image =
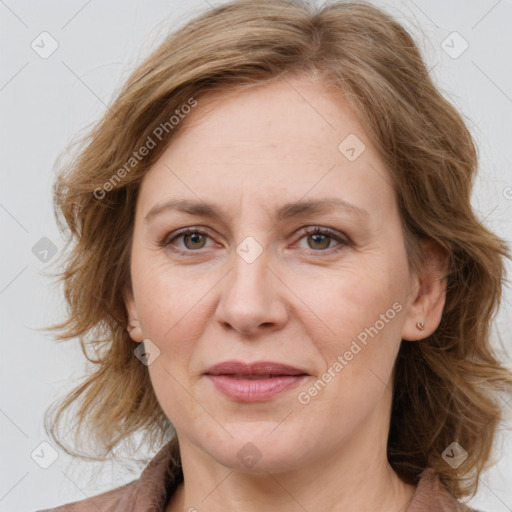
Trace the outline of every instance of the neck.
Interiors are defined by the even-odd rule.
[[[204,508],[212,512],[233,512],[237,511],[254,512],[264,510],[268,512],[293,512],[301,510],[322,510],[326,512],[383,512],[391,510],[406,510],[415,490],[415,486],[403,482],[388,464],[385,453],[372,453],[373,446],[366,450],[354,449],[355,443],[345,448],[343,457],[334,456],[322,458],[304,467],[283,473],[273,474],[269,472],[254,474],[235,471],[221,465],[212,473],[212,467],[207,464],[183,465],[184,481],[178,488],[166,508],[166,512],[198,511]]]

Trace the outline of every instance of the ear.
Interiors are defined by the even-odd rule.
[[[423,264],[419,272],[414,274],[411,289],[411,301],[409,305],[402,333],[402,339],[409,341],[416,341],[426,338],[436,330],[440,323],[445,303],[448,262],[448,252],[432,240],[422,241]],[[423,326],[423,330],[417,326]]]
[[[127,329],[130,336],[133,341],[138,342],[142,342],[144,338],[138,317],[136,305],[131,286],[127,286],[123,293],[123,297],[128,317],[128,322]]]

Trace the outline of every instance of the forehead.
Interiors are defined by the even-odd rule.
[[[205,144],[212,143],[212,151],[219,146],[219,139],[222,139],[222,148],[229,151],[231,156],[237,156],[243,160],[249,149],[262,147],[269,150],[269,157],[278,154],[286,160],[296,160],[296,154],[304,147],[304,155],[313,146],[321,150],[322,154],[337,153],[339,139],[348,128],[363,139],[366,135],[355,113],[351,110],[340,92],[336,94],[320,81],[302,77],[276,80],[267,84],[230,92],[216,91],[199,100],[198,106],[185,121],[184,131],[177,137],[186,140],[200,136]]]
[[[334,195],[363,207],[370,206],[381,211],[393,206],[394,196],[390,183],[390,177],[360,121],[341,96],[328,91],[322,83],[304,78],[296,78],[276,81],[268,84],[226,94],[217,93],[198,101],[198,105],[185,121],[184,130],[173,140],[144,178],[140,195],[142,209],[146,212],[155,204],[169,197],[242,204],[250,203],[272,205],[297,200],[305,196],[309,199]]]

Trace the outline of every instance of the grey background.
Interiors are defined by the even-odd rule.
[[[141,467],[128,468],[110,463],[100,465],[76,461],[57,450],[57,459],[45,470],[30,457],[35,449],[48,464],[51,448],[41,450],[40,443],[48,440],[42,425],[43,412],[52,401],[78,383],[84,370],[83,355],[74,341],[58,343],[38,329],[62,318],[66,305],[44,272],[54,253],[64,246],[55,224],[50,195],[55,160],[82,128],[99,118],[133,68],[172,30],[201,10],[221,2],[156,0],[149,2],[130,0],[48,1],[0,0],[0,60],[1,157],[0,218],[2,263],[0,267],[1,356],[0,363],[0,511],[27,511],[50,507],[102,492],[138,477]],[[472,201],[481,218],[504,239],[511,240],[512,188],[512,73],[510,53],[512,49],[512,0],[404,1],[372,2],[396,15],[415,35],[439,87],[465,116],[479,147],[482,168]],[[477,496],[469,504],[488,512],[512,511],[512,436],[510,431],[500,436],[496,448],[497,465],[486,473]],[[502,356],[510,366],[511,293],[507,290],[496,328],[507,352]],[[31,46],[32,41],[42,46],[40,35],[45,30],[58,42],[57,51],[43,59]],[[511,429],[512,404],[503,401]],[[470,46],[456,59],[465,42],[452,32],[457,31]],[[46,39],[44,49],[49,50],[51,41]]]

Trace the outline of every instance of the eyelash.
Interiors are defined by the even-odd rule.
[[[315,234],[320,234],[325,235],[340,243],[336,246],[321,250],[315,250],[311,249],[307,250],[310,254],[328,253],[330,254],[339,250],[346,246],[350,245],[350,241],[347,237],[338,235],[336,232],[328,228],[311,226],[299,230],[300,240],[308,235]],[[208,231],[199,227],[192,227],[190,228],[185,228],[175,233],[168,234],[158,241],[158,246],[164,248],[172,244],[173,241],[184,236],[192,234],[200,234],[211,238]],[[189,256],[194,255],[192,254],[198,252],[201,250],[185,250],[175,246],[171,249],[177,253]]]

